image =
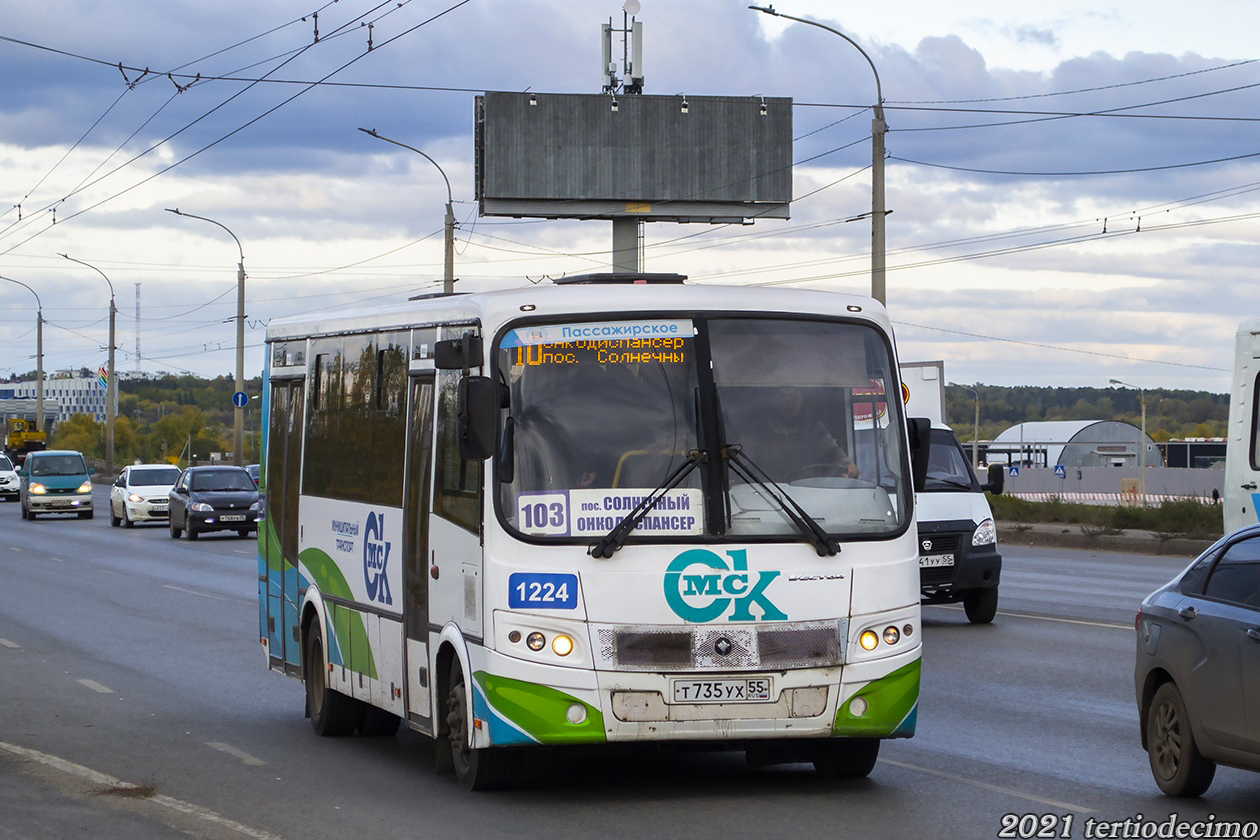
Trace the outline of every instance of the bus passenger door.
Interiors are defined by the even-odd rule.
[[[266,472],[266,524],[259,530],[260,553],[266,564],[267,618],[271,668],[294,674],[301,674],[301,655],[298,628],[298,609],[300,597],[297,567],[298,535],[298,504],[304,397],[303,381],[272,382],[271,393]]]
[[[429,522],[432,466],[434,379],[432,372],[411,379],[403,526],[404,567],[403,571],[405,648],[407,683],[407,717],[426,731],[433,732],[431,705],[433,675],[428,672],[429,594]]]

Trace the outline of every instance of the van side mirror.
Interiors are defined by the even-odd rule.
[[[484,461],[494,453],[499,400],[499,392],[493,380],[485,376],[465,376],[459,380],[457,398],[459,455],[462,459]]]
[[[1003,492],[1005,475],[1005,466],[1001,464],[990,464],[987,468],[987,482],[981,486],[981,490],[989,492],[995,495],[999,495]]]
[[[909,418],[908,424],[911,466],[911,475],[914,492],[921,492],[925,486],[929,460],[931,431],[931,421],[926,418]]]

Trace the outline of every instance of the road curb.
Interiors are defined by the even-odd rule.
[[[1070,523],[1023,523],[997,522],[999,546],[1003,544],[1039,547],[1054,547],[1175,556],[1197,557],[1215,541],[1180,537],[1166,538],[1154,532],[1134,530],[1124,530],[1117,533],[1097,533],[1097,528]]]

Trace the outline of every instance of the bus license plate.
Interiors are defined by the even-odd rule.
[[[770,700],[771,681],[767,678],[750,678],[748,679],[679,679],[672,682],[674,703],[733,703],[766,702]]]
[[[221,522],[242,522],[246,520],[246,516],[243,514],[224,514],[219,517]]]
[[[937,567],[944,567],[953,566],[955,562],[954,554],[950,554],[930,555],[920,556],[919,561],[920,568]]]

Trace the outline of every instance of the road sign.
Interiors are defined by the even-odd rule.
[[[1017,477],[1019,474],[1019,467],[1012,465],[1009,469],[1009,475],[1012,477]]]
[[[244,392],[238,391],[233,394],[232,399],[233,405],[237,408],[243,408],[248,404],[249,396]]]
[[[1066,478],[1066,468],[1062,465],[1055,465],[1054,472],[1055,476],[1062,479]]]

